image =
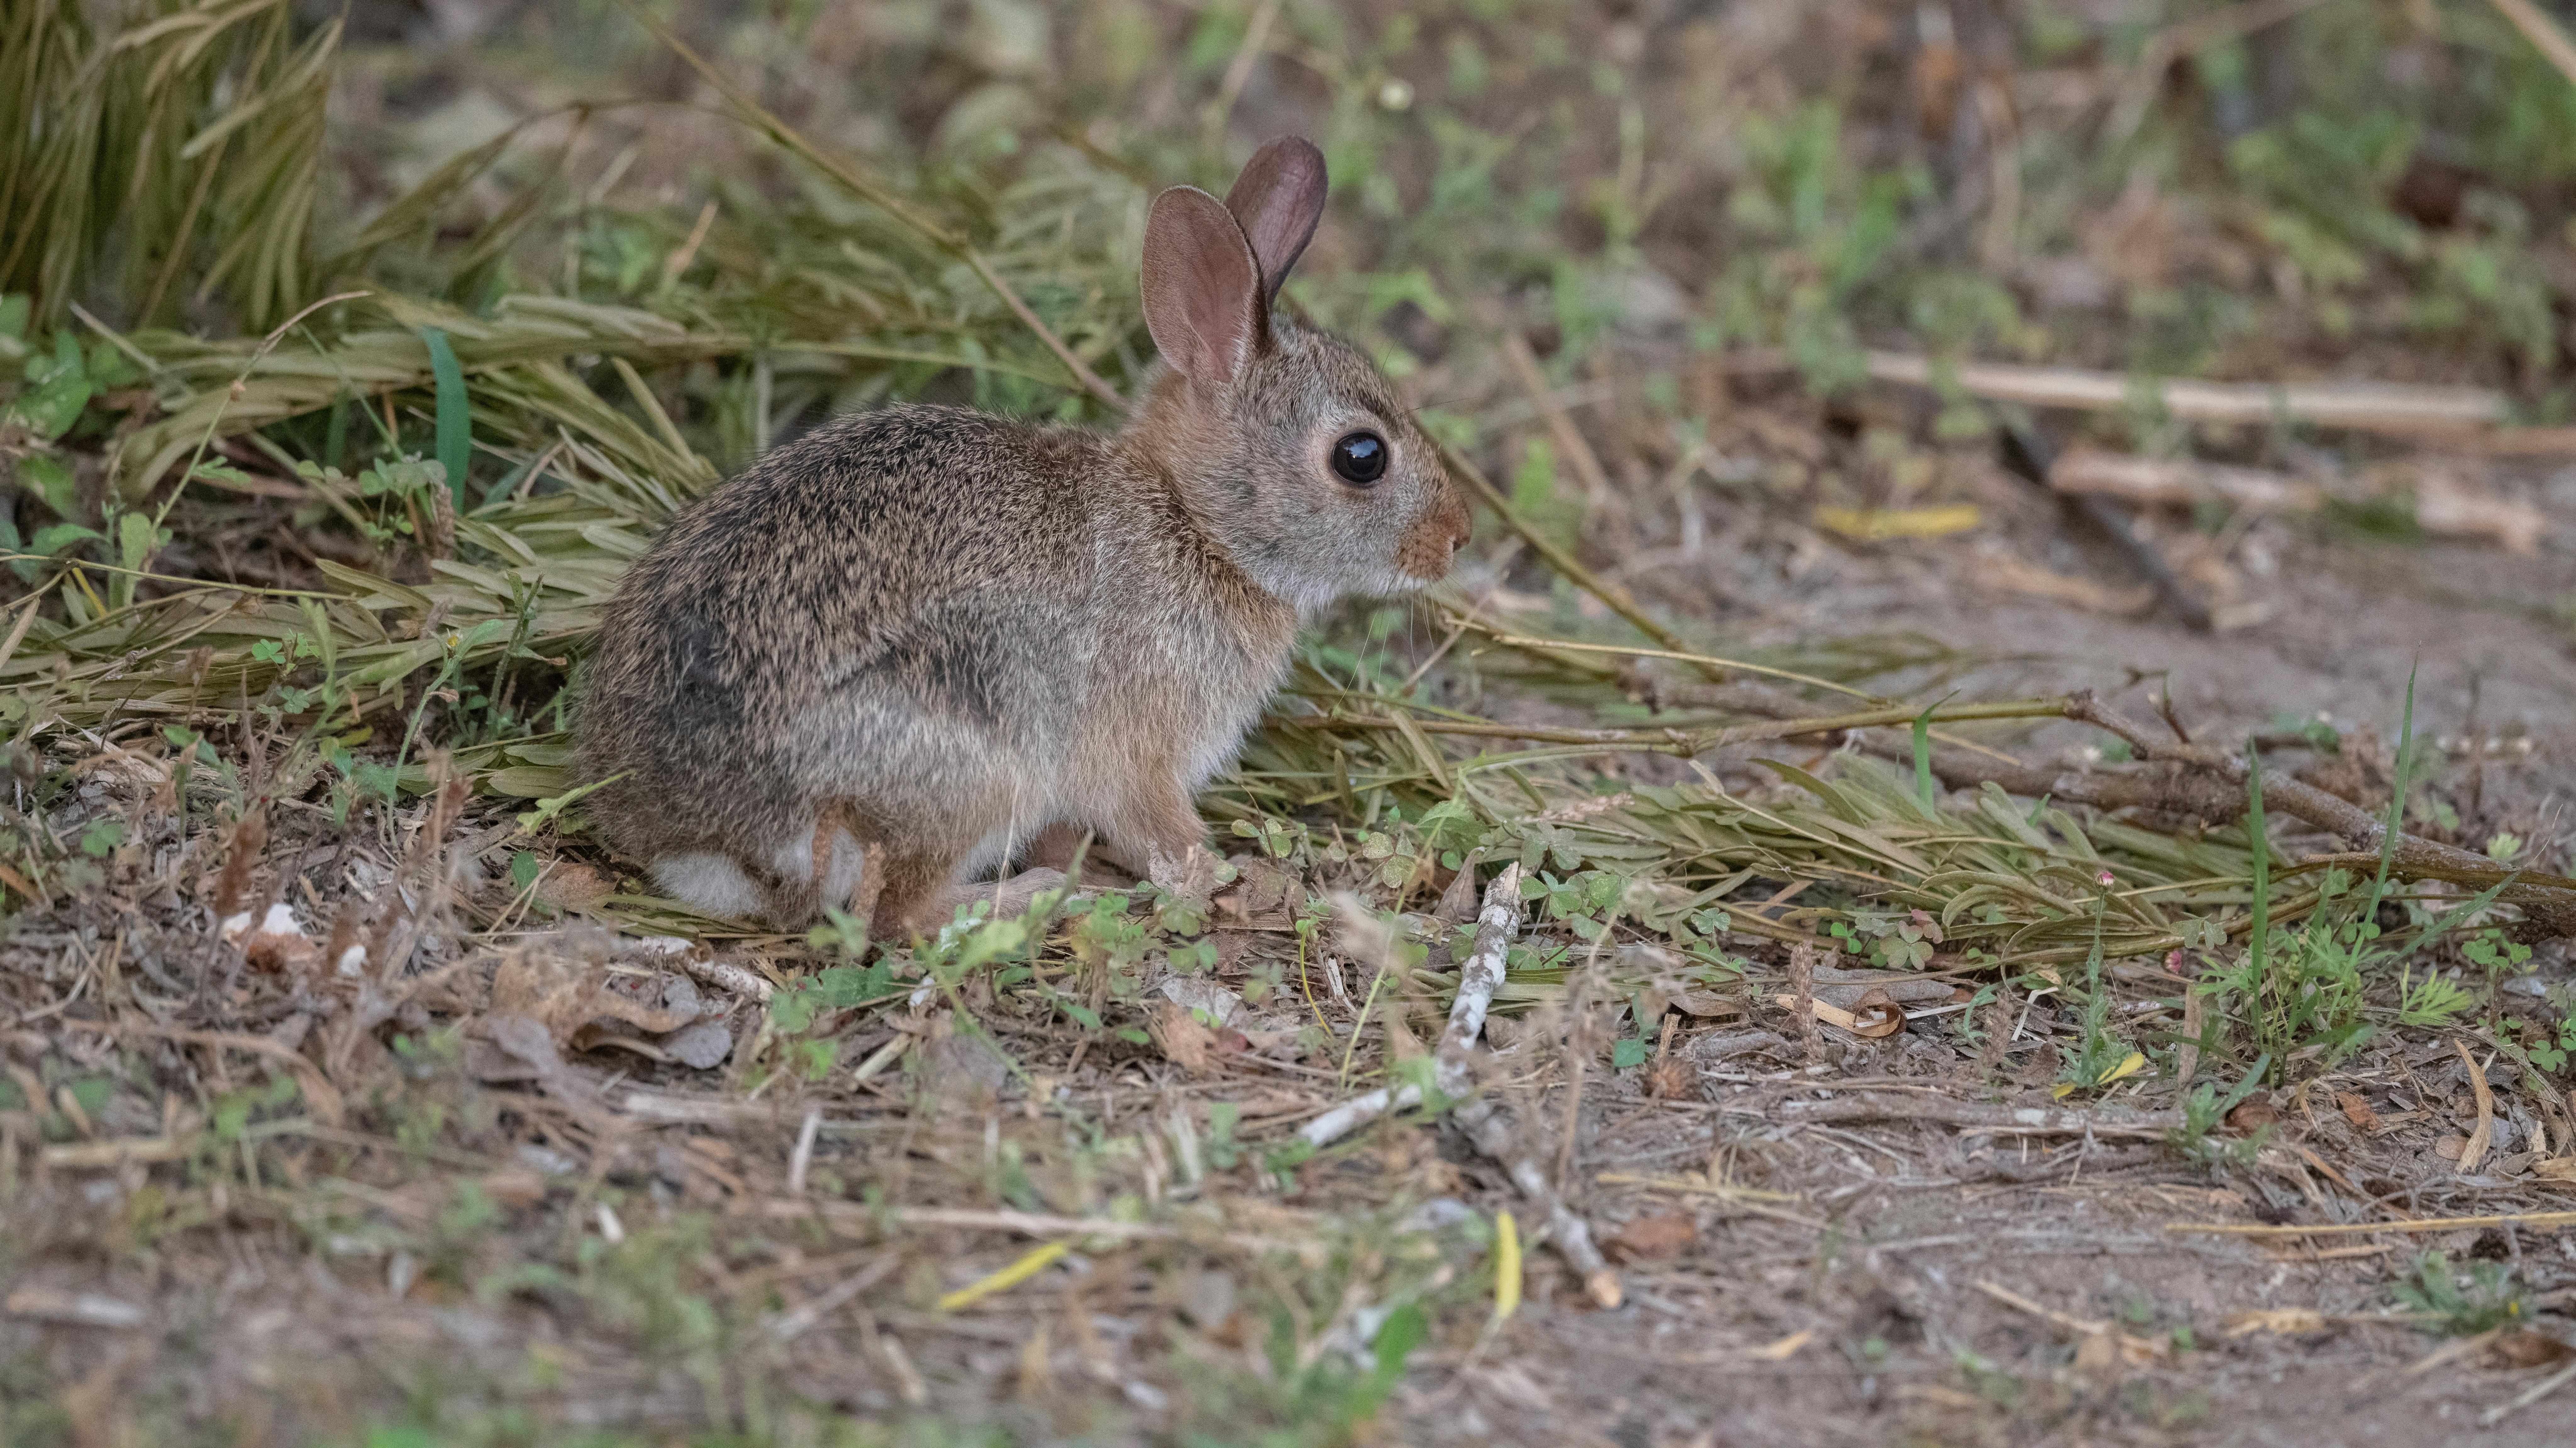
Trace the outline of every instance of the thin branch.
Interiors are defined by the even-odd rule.
[[[1469,1054],[1479,1037],[1494,994],[1503,981],[1508,948],[1518,930],[1521,868],[1516,861],[1507,865],[1486,890],[1471,953],[1462,968],[1459,990],[1438,1048],[1434,1081],[1441,1094],[1452,1099],[1465,1098],[1474,1084]],[[1419,1106],[1423,1095],[1417,1086],[1407,1084],[1370,1092],[1346,1102],[1308,1123],[1298,1134],[1311,1146],[1320,1148],[1389,1112]]]
[[[2070,699],[2066,717],[2103,729],[2129,742],[2143,760],[2183,765],[2214,775],[2241,793],[2247,774],[2243,759],[2205,745],[2168,744],[2084,691]],[[2337,796],[2292,778],[2267,780],[2266,801],[2318,828],[2340,835],[2358,850],[2377,852],[2389,834],[2384,820]],[[2522,870],[2499,897],[2522,908],[2531,921],[2555,936],[2576,936],[2576,880]],[[2448,878],[2473,870],[2495,879],[2497,864],[2484,855],[2399,832],[2393,852],[2392,870],[2402,875]]]
[[[2129,374],[2064,367],[1964,362],[1940,374],[1963,393],[1989,400],[2089,411],[2121,411],[2149,400],[2180,421],[2262,425],[2285,421],[2397,435],[2473,431],[2505,422],[2508,410],[2505,396],[2491,389],[2361,382],[2226,383],[2174,378],[2141,382]],[[1868,353],[1869,376],[1883,382],[1928,387],[1934,385],[1937,359],[1915,354]]]

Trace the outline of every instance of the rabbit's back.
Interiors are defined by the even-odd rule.
[[[839,419],[778,450],[676,518],[634,568],[609,613],[583,702],[583,764],[590,777],[625,776],[601,791],[594,812],[623,845],[649,852],[764,833],[764,822],[851,787],[847,772],[875,764],[889,773],[867,795],[936,790],[946,754],[992,748],[1042,755],[1076,707],[1069,690],[1094,653],[1094,524],[1078,482],[1098,439],[1068,430],[1029,427],[957,408],[906,405]]]

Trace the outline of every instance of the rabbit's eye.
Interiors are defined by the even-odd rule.
[[[1332,448],[1332,466],[1337,475],[1347,482],[1360,486],[1372,485],[1382,477],[1386,469],[1387,451],[1385,442],[1378,434],[1368,431],[1356,431],[1339,438]]]

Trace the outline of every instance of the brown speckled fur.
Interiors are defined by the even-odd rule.
[[[758,895],[735,908],[790,926],[865,894],[893,928],[920,928],[961,871],[998,863],[1050,824],[1092,829],[1131,859],[1181,853],[1204,837],[1191,795],[1229,761],[1284,671],[1300,617],[1350,593],[1389,593],[1440,577],[1467,531],[1466,507],[1408,414],[1368,359],[1338,339],[1271,318],[1261,298],[1239,373],[1217,386],[1158,367],[1126,428],[1114,434],[1016,423],[958,408],[907,405],[841,418],[778,450],[680,515],[636,564],[609,612],[578,720],[583,778],[618,778],[589,798],[593,816],[619,851],[650,863],[673,889],[729,861]],[[1363,490],[1333,476],[1328,449],[1355,426],[1377,430],[1390,444],[1387,476]],[[697,887],[700,908],[724,908],[730,896]]]

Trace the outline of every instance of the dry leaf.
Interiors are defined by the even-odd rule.
[[[654,1035],[678,1030],[694,1021],[701,1012],[693,985],[679,997],[685,1008],[648,1005],[614,988],[599,962],[565,952],[560,937],[513,952],[497,969],[492,988],[492,1007],[497,1013],[524,1016],[544,1023],[558,1044],[568,1044],[594,1019],[612,1018]],[[655,994],[673,998],[658,983]]]
[[[1857,1002],[1850,1014],[1854,1033],[1866,1039],[1882,1039],[1903,1029],[1905,1019],[1903,1011],[1883,987],[1872,987]]]
[[[593,1129],[604,1128],[610,1115],[602,1104],[590,1079],[561,1061],[554,1035],[544,1022],[525,1015],[496,1013],[485,1016],[478,1025],[481,1037],[524,1066],[541,1086]]]
[[[2229,1130],[2241,1134],[2249,1134],[2263,1126],[2275,1123],[2281,1118],[2278,1109],[2266,1101],[2250,1100],[2229,1111],[2224,1121]]]
[[[1214,1034],[1197,1020],[1190,1007],[1168,1000],[1157,1004],[1148,1017],[1152,1032],[1167,1057],[1193,1075],[1205,1073],[1211,1068],[1215,1042]]]
[[[1971,530],[1981,525],[1982,517],[1979,509],[1970,503],[1916,508],[1863,510],[1828,507],[1817,508],[1812,516],[1817,525],[1857,541],[1876,541],[1898,538],[1934,538]]]
[[[1810,1004],[1813,1016],[1816,1020],[1848,1030],[1853,1029],[1855,1019],[1852,1013],[1821,1000],[1811,1000]],[[1787,1010],[1795,1011],[1797,1002],[1796,995],[1789,993],[1780,993],[1773,997],[1774,1003]]]
[[[599,870],[584,863],[559,861],[544,872],[535,886],[535,898],[538,903],[560,910],[585,912],[595,907],[614,892],[614,882]]]
[[[2383,1125],[2376,1114],[2361,1096],[2351,1093],[2341,1093],[2336,1096],[2337,1105],[2355,1128],[2367,1134],[2376,1134],[2383,1129]]]
[[[1697,1019],[1723,1018],[1748,1015],[1748,1008],[1742,1000],[1724,996],[1706,988],[1686,986],[1670,994],[1667,1004]]]
[[[989,1105],[1009,1078],[1009,1065],[993,1042],[981,1033],[957,1030],[953,1018],[942,1018],[923,1054],[924,1082],[927,1093],[941,1105]]]
[[[2490,1354],[2505,1366],[2524,1369],[2552,1365],[2576,1355],[2576,1348],[2557,1338],[2538,1331],[2516,1329],[2507,1331],[2490,1345]]]
[[[1628,1261],[1669,1258],[1696,1244],[1699,1234],[1694,1215],[1683,1212],[1665,1212],[1636,1218],[1626,1223],[1603,1244],[1611,1251]]]
[[[1178,861],[1149,845],[1148,852],[1148,877],[1153,884],[1176,896],[1200,904],[1208,902],[1219,884],[1219,867],[1223,862],[1202,844],[1193,843]]]
[[[318,950],[303,931],[291,908],[283,902],[270,904],[254,929],[250,911],[242,911],[223,921],[219,931],[226,942],[239,946],[249,964],[271,972],[305,968],[318,958]]]
[[[1459,926],[1476,919],[1481,896],[1476,877],[1476,867],[1482,851],[1471,851],[1445,888],[1434,909],[1434,918],[1444,925]],[[1253,894],[1251,878],[1246,874],[1245,894],[1248,900]],[[1284,890],[1277,908],[1285,908],[1289,901]]]
[[[2438,1139],[2432,1148],[2435,1154],[2446,1160],[2455,1161],[2461,1160],[2469,1144],[2469,1138],[2454,1134]]]
[[[1693,1073],[1681,1060],[1665,1053],[1650,1063],[1643,1075],[1643,1084],[1648,1095],[1658,1099],[1671,1100],[1688,1099],[1696,1095]]]
[[[1772,1362],[1786,1361],[1815,1338],[1817,1332],[1813,1329],[1803,1329],[1750,1352],[1748,1356],[1760,1360]]]
[[[2476,1124],[2458,1158],[2460,1172],[2464,1175],[2473,1173],[2483,1161],[2493,1138],[2494,1108],[2493,1097],[2484,1069],[2474,1058],[2463,1041],[2456,1038],[2452,1044],[2467,1068],[2476,1105],[2477,1117]]]
[[[2534,1163],[2531,1168],[2531,1175],[2548,1180],[2576,1183],[2576,1156],[2564,1156]]]

